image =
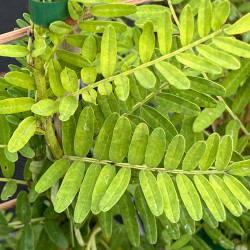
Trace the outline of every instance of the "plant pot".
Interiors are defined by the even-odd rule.
[[[44,27],[48,27],[52,22],[65,20],[69,15],[68,8],[67,6],[68,0],[62,0],[55,2],[41,2],[37,0],[29,0],[29,4],[31,20],[37,25]]]

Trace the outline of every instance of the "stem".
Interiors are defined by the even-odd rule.
[[[168,170],[164,168],[150,168],[145,165],[132,165],[128,163],[115,163],[111,161],[105,160],[100,160],[92,158],[85,157],[69,156],[65,155],[64,158],[66,158],[72,161],[79,161],[91,163],[98,163],[103,165],[110,164],[119,167],[124,167],[134,169],[143,170],[147,170],[159,172],[164,172],[174,174],[184,174],[188,175],[203,174],[227,174],[227,172],[225,171],[211,170],[203,171],[199,170],[191,171],[186,171],[177,169],[173,170]]]
[[[126,76],[131,74],[137,71],[151,66],[156,64],[157,63],[175,56],[191,48],[195,47],[195,46],[208,40],[221,33],[222,31],[222,29],[219,30],[214,32],[209,35],[198,40],[173,52],[160,57],[156,59],[146,63],[142,64],[139,66],[135,68],[121,73],[117,75],[106,78],[91,85],[89,85],[81,89],[73,94],[73,96],[77,96],[90,89],[97,88],[100,83],[109,82],[114,80],[118,77]]]
[[[0,145],[0,148],[6,148],[8,146],[6,145]]]
[[[88,242],[87,247],[86,245],[86,250],[91,250],[91,246],[92,244],[95,240],[96,235],[101,231],[101,228],[99,227],[95,229],[92,233]]]
[[[29,184],[25,181],[13,179],[4,178],[0,178],[0,182],[9,182],[11,180],[15,181],[17,184],[26,185],[27,185]]]
[[[37,217],[39,218],[35,218],[31,219],[31,223],[34,223],[43,221],[47,218],[43,217]],[[20,221],[16,221],[12,222],[8,224],[10,226],[15,226],[24,224]]]

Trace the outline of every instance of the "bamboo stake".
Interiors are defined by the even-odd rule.
[[[3,210],[7,210],[16,206],[17,199],[13,199],[13,200],[8,201],[1,204],[0,205],[0,209]]]

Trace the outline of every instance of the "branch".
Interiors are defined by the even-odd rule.
[[[8,201],[1,204],[0,205],[0,209],[3,210],[7,210],[16,206],[17,199],[13,199],[13,200]]]

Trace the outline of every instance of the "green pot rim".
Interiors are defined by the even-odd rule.
[[[62,0],[55,2],[40,2],[36,0],[29,0],[30,16],[33,23],[40,26],[45,27],[49,27],[50,24],[55,21],[60,21],[64,20],[68,17],[69,17],[68,7],[67,6],[68,0]]]

